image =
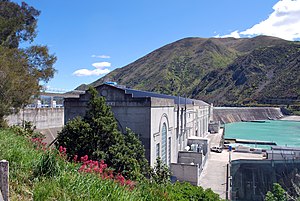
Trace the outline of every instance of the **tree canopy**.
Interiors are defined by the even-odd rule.
[[[0,79],[0,124],[4,116],[11,113],[11,108],[18,109],[29,102],[31,96],[39,93],[41,87],[40,81],[46,82],[54,76],[55,70],[53,66],[56,61],[56,57],[50,54],[47,46],[34,45],[28,46],[24,48],[20,48],[20,43],[25,42],[31,43],[36,36],[37,18],[41,12],[25,3],[24,2],[20,5],[9,0],[0,0]]]
[[[0,42],[1,46],[12,48],[18,48],[20,43],[20,42],[27,41],[32,42],[36,35],[37,18],[40,14],[40,11],[37,10],[24,2],[20,5],[9,0],[0,0]]]

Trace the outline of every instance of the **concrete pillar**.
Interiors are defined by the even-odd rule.
[[[8,161],[4,160],[1,160],[0,163],[0,185],[2,196],[4,201],[9,201],[9,165]]]

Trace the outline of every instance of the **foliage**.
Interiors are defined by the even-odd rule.
[[[17,200],[78,200],[127,200],[154,201],[191,200],[206,200],[215,201],[220,200],[218,196],[209,190],[204,190],[200,187],[193,186],[187,183],[174,183],[176,184],[167,183],[162,189],[162,186],[154,183],[149,183],[146,179],[135,184],[133,189],[126,185],[121,185],[120,181],[127,181],[120,177],[118,181],[109,179],[103,179],[94,173],[83,172],[77,171],[82,167],[82,163],[76,163],[66,162],[64,157],[65,149],[61,148],[61,154],[57,155],[57,151],[45,153],[43,149],[34,149],[35,145],[30,142],[26,137],[17,135],[10,130],[0,130],[0,157],[9,161],[10,165],[10,200]],[[33,173],[37,165],[34,165],[41,162],[42,156],[53,153],[55,157],[49,155],[51,162],[56,163],[51,159],[56,158],[59,164],[59,174],[53,174],[53,176],[37,175],[34,178]],[[87,165],[85,170],[89,170]],[[100,167],[101,162],[97,164]],[[47,167],[51,165],[44,165]]]
[[[198,200],[205,201],[211,201],[220,200],[219,196],[212,191],[211,189],[207,189],[205,190],[201,187],[194,186],[189,183],[185,182],[184,183],[176,182],[175,184],[171,185],[170,185],[167,187],[172,189],[168,189],[168,198],[171,200],[183,201],[186,200],[194,201]]]
[[[62,166],[61,161],[57,159],[55,150],[49,150],[51,149],[47,150],[37,159],[37,163],[35,165],[34,163],[33,172],[33,177],[37,178],[38,177],[51,177],[58,176],[60,173],[62,168],[60,167]]]
[[[165,184],[171,181],[170,180],[171,173],[168,167],[164,164],[163,163],[159,156],[156,160],[156,162],[155,166],[150,168],[150,180],[158,184]]]
[[[36,127],[31,123],[33,122],[28,121],[24,121],[22,126],[16,125],[11,126],[10,129],[15,133],[19,135],[20,135],[33,138],[45,138],[45,137],[42,133],[35,131]]]
[[[20,42],[25,41],[32,41],[36,35],[37,18],[41,12],[30,6],[24,2],[20,5],[9,0],[1,0],[0,3],[0,41],[0,45],[12,48],[17,48]]]
[[[53,66],[56,60],[55,55],[50,55],[47,47],[37,45],[24,48],[19,48],[20,43],[25,42],[32,42],[36,35],[37,16],[39,16],[40,12],[23,2],[21,5],[7,0],[2,0],[0,3],[0,122],[3,122],[3,118],[4,116],[18,111],[18,109],[29,103],[31,96],[38,94],[40,88],[40,81],[46,82],[53,77],[55,70]],[[16,110],[12,110],[13,107]]]
[[[287,201],[287,195],[285,191],[280,185],[281,184],[275,183],[274,182],[272,192],[268,191],[265,198],[265,201]]]
[[[146,174],[148,164],[144,153],[144,149],[140,141],[130,129],[127,129],[124,135],[118,130],[117,123],[110,108],[106,103],[104,97],[99,96],[97,92],[94,88],[90,88],[88,92],[90,97],[90,100],[88,104],[88,108],[84,117],[82,118],[78,117],[71,121],[70,120],[59,134],[57,140],[58,142],[57,146],[62,146],[67,148],[69,158],[76,154],[80,157],[86,155],[93,160],[105,160],[108,165],[125,176],[132,179],[136,179]]]

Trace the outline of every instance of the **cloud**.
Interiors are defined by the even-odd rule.
[[[106,67],[111,67],[111,63],[107,62],[96,62],[98,63],[94,63],[91,65],[98,69],[104,69]]]
[[[107,59],[112,58],[110,56],[106,55],[93,55],[90,57],[97,58]]]
[[[86,69],[78,69],[80,70],[75,70],[77,71],[73,72],[73,75],[78,76],[97,76],[109,73],[111,71],[108,69],[96,69],[92,70]]]
[[[97,62],[92,64],[92,66],[96,68],[96,69],[91,70],[87,69],[82,69],[76,70],[76,71],[72,73],[72,75],[79,76],[97,76],[109,73],[111,71],[106,67],[111,67],[111,63],[107,62]]]
[[[272,7],[274,11],[269,15],[267,19],[256,24],[250,28],[240,32],[236,31],[224,36],[216,36],[219,37],[232,36],[238,38],[242,36],[251,37],[251,36],[262,35],[274,36],[288,40],[295,40],[300,39],[300,0],[280,0]]]
[[[224,38],[229,37],[240,38],[240,35],[237,29],[236,31],[232,32],[229,34],[221,36],[219,34],[216,36],[214,37],[218,37],[219,39],[219,37]]]

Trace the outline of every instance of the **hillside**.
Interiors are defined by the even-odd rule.
[[[122,68],[116,69],[102,78],[92,83],[94,87],[106,81],[114,81],[132,88],[175,95],[187,95],[188,97],[201,99],[219,105],[261,104],[268,103],[284,103],[288,101],[300,100],[300,71],[299,67],[300,55],[300,43],[287,41],[278,38],[263,36],[259,36],[254,38],[245,38],[241,39],[229,38],[186,38],[164,46],[154,51],[132,63]],[[79,88],[83,89],[84,85]]]

